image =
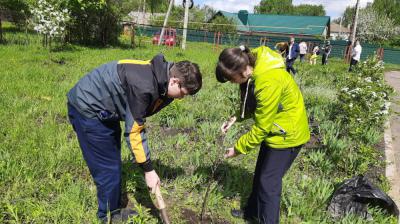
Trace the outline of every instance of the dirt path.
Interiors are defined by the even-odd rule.
[[[386,128],[385,133],[385,149],[386,159],[388,162],[386,169],[386,175],[391,183],[392,188],[389,194],[400,208],[400,71],[385,72],[385,78],[388,84],[392,86],[396,91],[395,95],[392,99],[391,109],[392,113],[390,120],[391,121],[386,123],[389,124],[390,122],[390,128]],[[386,126],[389,127],[389,125]]]

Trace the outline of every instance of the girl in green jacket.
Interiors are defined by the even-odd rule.
[[[242,216],[246,219],[255,219],[262,223],[279,223],[279,210],[283,176],[290,167],[300,150],[301,146],[309,140],[310,136],[307,117],[302,95],[292,76],[286,71],[284,61],[278,53],[265,46],[259,47],[251,51],[245,46],[224,49],[220,55],[216,70],[216,76],[219,83],[228,81],[242,85],[243,93],[241,119],[245,116],[246,108],[253,97],[255,105],[252,111],[255,122],[250,131],[239,138],[234,147],[226,149],[225,158],[230,158],[242,154],[246,154],[257,146],[261,145],[254,176],[252,192],[244,211],[232,210],[232,216]],[[221,130],[225,133],[235,121],[237,117],[233,117],[222,125]]]

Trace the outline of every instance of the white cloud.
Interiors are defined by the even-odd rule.
[[[305,4],[309,4],[318,5],[322,4],[323,5],[328,16],[331,16],[332,18],[336,18],[342,15],[342,14],[348,6],[355,6],[357,0],[306,0],[294,0],[293,3],[294,5]],[[374,1],[372,0],[360,0],[360,7],[364,7],[369,3]]]
[[[248,10],[249,12],[253,12],[254,6],[259,4],[260,0],[200,0],[194,0],[196,5],[208,5],[212,7],[217,10],[222,10],[230,12],[237,12],[240,10]],[[294,5],[304,4],[323,5],[328,16],[330,16],[333,18],[337,18],[343,13],[347,6],[354,6],[357,0],[293,0]],[[361,7],[365,7],[368,2],[373,2],[373,0],[360,0]],[[182,0],[176,0],[174,4],[178,5],[182,4]]]
[[[240,0],[205,0],[203,5],[207,5],[212,7],[217,10],[220,10],[237,13],[240,10],[246,10],[250,12],[254,12],[254,6],[258,4],[261,0],[250,0],[246,1]]]

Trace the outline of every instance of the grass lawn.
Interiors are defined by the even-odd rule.
[[[66,93],[85,74],[103,63],[126,58],[149,59],[161,51],[169,61],[190,60],[198,63],[204,76],[203,89],[195,96],[176,101],[160,113],[148,119],[148,135],[155,168],[162,180],[162,189],[172,223],[197,223],[207,186],[211,184],[211,189],[207,204],[207,223],[245,223],[230,216],[230,209],[243,206],[251,190],[252,180],[258,149],[247,155],[223,162],[218,168],[214,179],[209,178],[216,157],[225,151],[217,144],[219,125],[234,112],[238,95],[236,86],[217,83],[214,76],[215,65],[219,52],[212,49],[212,44],[188,43],[187,50],[171,49],[146,44],[135,49],[122,46],[105,48],[86,47],[71,45],[59,50],[50,51],[40,46],[40,39],[35,35],[27,33],[30,44],[24,45],[21,40],[25,34],[13,30],[5,33],[8,44],[0,45],[0,159],[0,222],[7,223],[96,223],[96,189],[84,161],[74,132],[67,119]],[[281,207],[281,223],[370,223],[352,214],[340,220],[332,220],[326,210],[329,200],[336,184],[356,174],[368,172],[355,165],[347,169],[339,169],[326,151],[325,146],[317,144],[313,149],[304,148],[285,178]],[[295,77],[303,92],[309,115],[317,119],[322,129],[327,130],[335,125],[326,122],[330,103],[335,101],[338,85],[346,74],[348,66],[338,59],[332,59],[327,67],[296,64],[300,74]],[[123,190],[140,215],[135,218],[135,223],[156,223],[160,222],[144,182],[142,171],[130,162],[131,156],[123,140]],[[251,125],[251,120],[234,126],[223,142],[224,147],[232,146],[237,138]],[[370,208],[375,223],[396,223],[396,219],[379,210]],[[384,165],[375,158],[369,158],[369,166],[378,171]],[[385,191],[389,190],[385,178],[375,175],[375,180]],[[326,130],[323,141],[327,140],[328,134]],[[377,142],[382,135],[377,134]]]

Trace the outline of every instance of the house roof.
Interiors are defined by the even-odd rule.
[[[214,16],[221,15],[229,19],[233,19],[237,26],[237,30],[243,32],[254,32],[277,33],[284,34],[301,35],[318,36],[322,35],[326,35],[325,31],[328,26],[328,33],[329,31],[330,16],[303,16],[281,15],[259,14],[249,14],[246,10],[242,10],[237,13],[232,13],[224,11],[220,11]]]
[[[345,33],[350,33],[350,29],[348,29],[348,28],[344,26],[340,26],[339,24],[335,23],[331,23],[330,26],[330,31],[333,33],[340,33],[338,32]]]

